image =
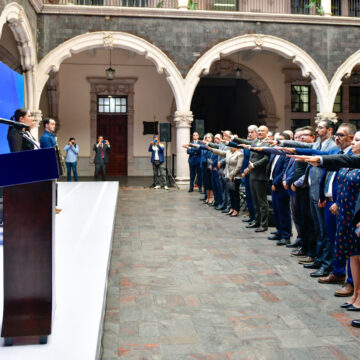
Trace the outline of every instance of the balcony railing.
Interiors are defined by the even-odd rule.
[[[238,11],[236,12],[266,13],[289,14],[303,14],[316,15],[317,11],[315,7],[310,7],[310,0],[187,0],[95,0],[42,0],[43,4],[66,5],[108,6],[125,7],[162,8],[186,8],[186,3],[188,9],[193,10]],[[331,14],[335,16],[341,16],[360,17],[360,0],[326,0],[322,0],[322,4],[328,2],[329,9],[331,1]]]

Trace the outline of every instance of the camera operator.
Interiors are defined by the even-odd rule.
[[[69,140],[68,144],[64,147],[64,151],[66,151],[66,159],[65,159],[67,171],[67,181],[70,182],[71,180],[71,170],[73,171],[74,177],[74,181],[78,181],[77,166],[77,160],[79,151],[79,147],[76,143],[76,142],[75,138],[71,137]]]
[[[162,184],[163,185],[165,190],[168,190],[166,179],[164,164],[164,145],[160,144],[157,136],[154,136],[154,138],[150,144],[149,147],[148,151],[152,153],[151,160],[151,161],[153,168],[155,185],[154,189],[159,189],[160,187],[159,176],[159,170],[160,172],[160,176]]]
[[[106,166],[109,162],[109,156],[108,154],[110,150],[110,144],[108,140],[104,140],[104,136],[98,136],[97,141],[97,145],[96,143],[93,147],[93,151],[95,151],[95,155],[94,160],[95,167],[94,180],[97,180],[98,175],[101,169],[102,173],[102,180],[105,181],[106,179]]]

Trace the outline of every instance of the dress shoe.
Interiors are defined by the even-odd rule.
[[[334,293],[334,296],[339,297],[348,297],[353,295],[354,289],[353,285],[349,283],[345,283],[343,286]]]
[[[250,224],[246,225],[246,228],[259,228],[259,225],[254,222],[252,223],[248,223]]]
[[[335,275],[332,273],[330,273],[329,276],[325,277],[322,277],[318,279],[319,284],[320,283],[333,284],[343,284],[345,281],[345,276],[339,276]]]
[[[278,235],[279,234],[278,231],[273,231],[269,233],[272,235]]]
[[[278,246],[282,246],[286,245],[290,243],[290,239],[287,239],[283,238],[279,240],[276,244]]]
[[[347,307],[347,311],[360,311],[360,308],[358,307],[353,306],[355,305],[349,305],[351,306]]]
[[[279,235],[275,235],[267,237],[268,240],[281,240],[281,236]]]
[[[323,268],[321,268],[316,271],[311,273],[310,274],[311,277],[322,277],[327,276],[329,275],[329,271],[328,271]]]
[[[249,218],[242,219],[242,222],[246,222],[249,223],[254,221],[255,220],[250,218]]]
[[[214,209],[221,211],[219,210],[224,210],[225,209],[221,204],[219,205]]]
[[[292,251],[291,250],[290,256],[296,257],[299,258],[306,258],[307,256],[306,252],[304,252],[302,248],[298,248],[300,249],[296,249]]]
[[[295,241],[291,243],[285,246],[288,248],[294,248],[302,246],[302,239],[300,238],[298,238],[294,240]]]
[[[230,210],[231,209],[226,207],[223,211],[222,209],[222,213],[228,213]]]
[[[193,192],[193,189],[189,189],[188,192]]]
[[[354,320],[351,322],[351,326],[355,327],[360,328],[360,320]]]
[[[304,268],[309,269],[320,269],[320,265],[314,262],[313,263],[303,264],[304,266]]]
[[[339,306],[342,308],[347,308],[351,306],[353,304],[351,304],[347,302],[346,302],[341,305]]]
[[[255,232],[264,232],[268,230],[268,227],[260,227],[256,229],[255,228]]]
[[[304,257],[306,258],[301,259],[298,261],[300,265],[301,264],[310,264],[314,263],[314,258],[307,256],[309,257]]]

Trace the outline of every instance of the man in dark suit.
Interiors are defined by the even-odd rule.
[[[277,231],[275,235],[267,238],[270,240],[278,240],[277,245],[285,245],[290,243],[291,231],[291,221],[290,200],[288,191],[283,186],[282,180],[288,165],[290,158],[284,155],[277,155],[273,154],[270,156],[269,177],[271,183],[272,197],[272,208],[273,208],[275,224]],[[285,140],[289,140],[290,136],[284,133],[280,133],[277,139]]]
[[[97,180],[98,175],[101,169],[102,173],[102,180],[105,181],[106,179],[106,167],[109,162],[109,158],[110,144],[108,140],[104,140],[103,136],[98,136],[97,141],[97,145],[96,143],[93,147],[93,151],[95,151],[95,155],[94,160],[95,167],[94,180]]]
[[[250,174],[250,184],[254,207],[255,209],[255,221],[245,226],[248,228],[256,228],[255,232],[265,232],[268,228],[268,215],[269,211],[267,197],[267,185],[268,181],[267,174],[267,168],[269,161],[269,155],[265,153],[251,152],[249,164],[248,168],[244,170],[243,174],[247,175]],[[242,144],[254,146],[267,146],[267,144],[263,141],[267,139],[268,128],[263,125],[258,128],[258,136],[256,140],[251,141],[234,137],[232,141],[238,144]]]
[[[202,190],[202,177],[200,164],[201,152],[200,148],[192,147],[188,147],[187,149],[187,153],[189,156],[188,163],[189,161],[190,177],[190,183],[189,192],[193,192],[195,177],[195,173],[197,176],[198,185],[200,193]],[[201,144],[199,140],[199,134],[195,131],[192,136],[192,140],[191,143],[196,144]]]

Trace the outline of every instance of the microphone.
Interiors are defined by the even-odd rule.
[[[2,118],[0,118],[0,124],[3,124],[14,127],[14,128],[21,129],[26,128],[24,129],[28,130],[30,129],[29,125],[23,123],[10,120]]]

